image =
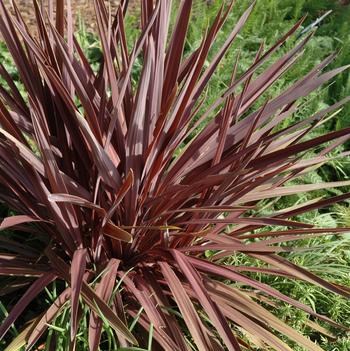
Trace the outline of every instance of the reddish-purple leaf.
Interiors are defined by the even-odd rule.
[[[96,294],[104,301],[108,304],[110,298],[116,283],[116,277],[120,261],[115,259],[111,259],[105,269],[106,273],[102,277],[96,288]],[[90,316],[89,329],[89,351],[97,351],[99,346],[102,329],[102,321],[96,313],[92,312]]]
[[[183,273],[191,285],[199,301],[210,318],[228,348],[234,350],[240,350],[240,347],[231,330],[221,311],[215,303],[210,297],[201,281],[200,275],[196,271],[192,265],[186,260],[186,256],[175,250],[172,250],[171,252],[179,265]]]
[[[30,350],[35,344],[43,334],[48,327],[48,324],[51,324],[53,319],[58,315],[61,310],[71,296],[71,288],[67,288],[62,292],[48,309],[36,322],[31,331],[27,340],[26,350]]]
[[[71,334],[70,334],[72,343],[75,339],[78,328],[78,317],[79,299],[83,282],[83,277],[86,269],[87,251],[86,249],[79,249],[74,252],[71,267]]]
[[[177,303],[187,325],[196,344],[199,349],[208,350],[210,349],[210,342],[209,337],[195,309],[193,304],[182,286],[182,282],[178,279],[175,273],[167,263],[159,263],[163,274],[167,281]]]
[[[13,216],[3,219],[0,225],[0,230],[4,230],[21,224],[26,223],[31,223],[40,221],[40,219],[37,219],[33,217],[25,215],[16,215],[18,216]]]
[[[44,273],[36,280],[22,296],[16,304],[12,309],[0,327],[0,338],[2,339],[4,335],[8,330],[12,324],[16,321],[19,316],[32,300],[46,287],[56,278],[55,274],[51,273]]]

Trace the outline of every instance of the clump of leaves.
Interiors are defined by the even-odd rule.
[[[291,241],[349,231],[345,228],[315,228],[312,224],[295,221],[295,216],[349,198],[349,193],[325,199],[317,199],[262,217],[256,209],[260,200],[349,184],[345,182],[291,186],[286,183],[327,162],[330,152],[349,138],[350,127],[310,139],[309,133],[323,123],[325,118],[339,109],[349,98],[284,128],[275,128],[298,109],[298,101],[347,68],[343,67],[323,73],[323,69],[334,59],[335,55],[329,57],[278,96],[257,104],[276,80],[302,57],[303,49],[312,34],[295,43],[295,47],[267,67],[263,64],[301,27],[302,19],[268,50],[261,44],[254,61],[243,74],[237,75],[238,59],[232,63],[232,77],[227,89],[201,116],[197,115],[204,100],[207,84],[252,11],[253,3],[245,12],[210,62],[206,58],[234,3],[223,4],[198,46],[184,58],[183,52],[192,4],[190,0],[180,1],[175,24],[170,26],[171,0],[141,0],[141,34],[130,53],[124,25],[127,4],[122,2],[115,15],[111,15],[102,0],[95,0],[94,4],[103,55],[97,73],[91,67],[74,35],[71,7],[60,1],[49,1],[49,13],[43,13],[37,2],[33,3],[38,28],[36,37],[30,33],[14,1],[11,13],[0,0],[0,29],[28,97],[25,101],[7,71],[0,64],[0,73],[7,87],[0,87],[0,199],[17,214],[3,219],[0,228],[20,231],[31,238],[20,243],[1,235],[0,274],[12,276],[1,289],[2,293],[23,287],[23,276],[28,287],[0,327],[1,338],[35,297],[53,282],[63,281],[67,284],[50,307],[30,322],[8,348],[14,349],[25,344],[27,350],[33,348],[64,308],[70,303],[70,348],[75,349],[77,331],[83,314],[80,301],[90,310],[88,337],[90,351],[98,349],[104,326],[112,327],[121,348],[130,349],[136,346],[156,350],[245,350],[254,345],[263,349],[292,350],[278,335],[282,335],[309,350],[321,350],[318,345],[297,332],[262,306],[278,306],[278,301],[292,305],[318,319],[340,327],[326,316],[250,276],[249,272],[268,274],[307,282],[348,298],[350,289],[324,280],[311,272],[288,261],[281,253],[300,249],[285,244]],[[223,259],[238,252],[262,262],[262,267],[230,265]],[[203,120],[207,126],[191,139],[187,138]],[[332,336],[315,322],[310,321],[311,328]],[[336,157],[346,157],[346,151]]]

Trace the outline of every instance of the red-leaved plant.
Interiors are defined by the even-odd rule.
[[[287,325],[262,306],[261,302],[273,304],[282,301],[303,310],[314,317],[335,325],[332,320],[269,286],[253,279],[247,272],[256,272],[305,281],[346,297],[350,295],[350,289],[327,281],[292,263],[278,253],[294,249],[280,243],[343,231],[339,228],[315,228],[308,224],[295,221],[295,216],[349,198],[350,194],[309,202],[263,218],[254,212],[259,200],[330,187],[348,185],[348,182],[291,186],[283,184],[328,161],[330,152],[349,138],[350,127],[311,139],[308,133],[322,123],[323,118],[349,100],[345,99],[284,129],[275,128],[298,109],[297,101],[343,71],[345,66],[322,74],[323,69],[335,58],[333,54],[278,96],[267,100],[256,108],[257,102],[274,82],[296,62],[311,36],[306,37],[291,50],[266,67],[265,62],[300,28],[300,21],[267,50],[261,45],[251,66],[240,76],[237,72],[238,61],[232,63],[232,79],[226,91],[200,115],[208,82],[251,13],[253,4],[247,9],[208,65],[208,54],[233,5],[224,3],[196,49],[184,56],[184,47],[192,4],[192,0],[181,0],[174,25],[170,25],[171,0],[141,0],[141,35],[129,53],[124,23],[127,4],[123,1],[112,17],[102,0],[94,0],[97,24],[103,57],[97,74],[92,68],[74,35],[71,2],[49,0],[48,13],[33,1],[37,27],[36,35],[30,32],[14,2],[11,11],[0,1],[0,29],[27,95],[23,97],[10,75],[0,62],[0,74],[6,85],[0,87],[0,200],[17,214],[3,219],[0,229],[18,230],[29,237],[18,243],[6,238],[0,249],[0,274],[12,276],[1,289],[8,292],[29,285],[0,327],[1,338],[34,298],[54,281],[64,281],[67,285],[53,304],[30,322],[11,347],[26,344],[26,350],[32,349],[65,306],[70,305],[71,349],[75,348],[77,333],[82,316],[80,300],[90,308],[88,336],[90,350],[98,350],[105,322],[114,329],[120,348],[147,347],[149,329],[153,330],[152,350],[247,350],[254,344],[263,349],[292,350],[277,334],[281,334],[309,350],[322,350],[319,346]],[[266,264],[267,268],[231,266],[223,260],[234,253],[243,253]],[[136,58],[143,65],[140,75],[131,79]],[[317,146],[319,151],[317,156],[307,159],[302,155]],[[190,139],[198,124],[208,120],[206,127]],[[129,326],[133,319],[138,323],[131,334]],[[286,229],[261,231],[266,226]]]

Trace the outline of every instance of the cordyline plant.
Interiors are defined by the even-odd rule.
[[[348,185],[344,182],[290,186],[284,184],[325,163],[330,152],[349,138],[350,127],[310,139],[309,133],[322,123],[327,116],[349,100],[345,99],[284,129],[275,128],[298,109],[297,101],[330,80],[347,67],[321,72],[336,56],[329,57],[278,96],[257,105],[270,86],[298,60],[312,34],[308,35],[291,50],[266,67],[266,61],[300,28],[300,21],[267,50],[261,45],[251,66],[241,75],[237,74],[238,59],[232,63],[232,78],[228,88],[202,114],[206,88],[217,67],[251,13],[253,3],[244,13],[208,65],[208,54],[234,4],[223,4],[197,49],[185,56],[184,49],[192,4],[190,0],[180,1],[174,25],[170,25],[171,0],[141,0],[141,35],[129,52],[124,22],[127,4],[123,2],[112,17],[102,0],[94,0],[97,23],[103,58],[97,74],[91,67],[74,34],[70,1],[49,1],[48,11],[43,11],[35,0],[33,5],[37,26],[36,35],[30,32],[13,1],[11,12],[0,0],[0,29],[26,92],[23,97],[4,66],[0,64],[0,74],[5,84],[0,87],[0,200],[17,214],[1,220],[1,230],[20,231],[24,237],[21,244],[2,234],[0,241],[0,275],[10,276],[0,289],[4,293],[29,285],[0,327],[1,338],[36,296],[56,280],[67,283],[53,304],[39,314],[9,346],[8,351],[26,345],[27,350],[32,349],[63,310],[69,307],[71,349],[75,348],[81,318],[89,318],[88,339],[90,350],[98,350],[104,328],[112,326],[119,347],[126,349],[147,347],[149,331],[152,331],[152,350],[244,350],[256,346],[263,349],[292,350],[278,335],[282,335],[309,350],[322,350],[319,346],[284,323],[260,304],[275,305],[279,301],[295,306],[315,318],[337,326],[332,320],[307,306],[252,278],[247,272],[258,272],[307,282],[348,298],[350,289],[321,279],[309,271],[290,262],[279,253],[293,250],[293,247],[277,244],[344,231],[338,228],[317,228],[295,220],[295,216],[349,198],[349,193],[322,200],[315,200],[263,217],[254,212],[259,200],[330,187]],[[264,263],[261,268],[228,265],[224,258],[240,252]],[[186,143],[198,124],[208,120],[206,127]],[[136,58],[143,64],[135,85],[134,67]],[[307,159],[304,155],[316,147],[318,155]],[[81,303],[89,307],[90,315],[82,314]],[[321,332],[325,330],[310,320],[310,326]],[[282,229],[258,230],[265,227]]]

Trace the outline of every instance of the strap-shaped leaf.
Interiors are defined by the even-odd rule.
[[[115,259],[111,259],[105,269],[106,273],[102,277],[99,283],[96,288],[96,294],[108,304],[110,298],[114,288],[115,288],[116,279],[118,268],[120,262]],[[90,316],[89,327],[89,351],[97,351],[99,346],[100,339],[102,330],[102,320],[97,314],[92,312]]]
[[[32,300],[46,287],[57,277],[54,273],[47,272],[49,273],[43,273],[29,288],[22,296],[12,309],[0,327],[0,338],[2,338],[8,330],[12,324],[16,321],[19,316]]]
[[[87,256],[87,249],[79,249],[74,252],[71,267],[71,343],[75,340],[78,327],[78,318],[79,298],[83,282],[83,277],[85,273]]]

